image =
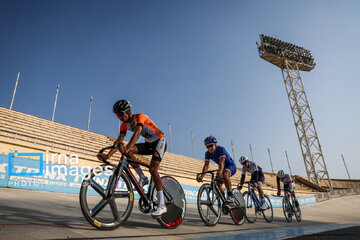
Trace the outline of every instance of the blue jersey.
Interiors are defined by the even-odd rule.
[[[227,168],[229,166],[235,166],[235,170],[236,169],[236,165],[235,164],[228,153],[227,152],[224,147],[217,145],[216,147],[216,151],[215,153],[211,153],[208,151],[206,151],[205,156],[205,161],[210,161],[210,159],[212,160],[219,165],[220,161],[221,158],[225,157],[225,168]]]

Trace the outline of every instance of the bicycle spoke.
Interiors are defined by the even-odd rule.
[[[200,204],[203,205],[210,205],[209,201],[200,201]]]
[[[218,217],[218,213],[217,212],[214,208],[212,204],[210,207],[209,205],[210,210],[214,213],[216,217]]]
[[[206,195],[208,204],[210,202],[211,204],[211,199],[209,189],[208,188],[204,189],[206,190]]]
[[[94,208],[90,213],[91,213],[91,217],[95,217],[107,204],[109,202],[105,199],[102,199]]]
[[[90,183],[93,189],[103,197],[105,197],[105,191],[94,179],[90,179]]]
[[[114,197],[117,198],[125,198],[129,197],[130,194],[129,191],[115,191],[114,193]]]
[[[117,207],[115,201],[115,199],[112,199],[109,203],[114,219],[117,220],[119,219],[119,215]]]

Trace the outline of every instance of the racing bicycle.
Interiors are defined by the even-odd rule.
[[[301,210],[300,211],[300,206],[296,206],[294,197],[288,190],[284,189],[284,196],[282,202],[282,204],[284,215],[287,221],[290,222],[292,221],[293,214],[299,223],[302,219]]]
[[[104,164],[96,167],[83,179],[80,190],[80,204],[83,215],[90,224],[96,228],[102,230],[112,230],[118,228],[126,222],[131,213],[134,203],[134,186],[139,196],[138,204],[141,212],[146,213],[157,210],[158,202],[156,195],[156,189],[151,178],[147,191],[141,187],[129,168],[129,163],[136,163],[149,168],[149,165],[137,161],[131,160],[132,156],[128,154],[123,154],[117,166],[111,164],[107,160],[103,160]],[[155,219],[165,228],[176,228],[183,222],[186,211],[186,199],[182,187],[175,178],[168,176],[163,176],[162,179],[165,204],[168,211]],[[103,153],[105,150],[120,147],[121,145],[116,146],[112,146],[101,149],[98,153]]]
[[[214,173],[218,170],[211,171],[203,172],[211,174],[211,184],[206,183],[201,186],[198,192],[197,203],[198,211],[201,218],[204,223],[209,226],[215,226],[221,217],[221,213],[230,214],[231,217],[235,224],[240,225],[244,223],[245,209],[245,203],[242,195],[235,187],[232,191],[235,203],[233,206],[226,203],[226,198],[221,192],[216,183],[217,182],[224,182],[224,180],[216,177]],[[204,173],[198,173],[197,176],[202,174]]]
[[[265,202],[264,201],[265,207],[263,209],[261,203],[256,194],[256,191],[255,184],[251,184],[250,181],[247,181],[248,187],[248,191],[245,191],[243,194],[246,206],[246,213],[245,217],[249,223],[253,223],[256,221],[258,213],[262,214],[264,218],[268,223],[272,222],[273,218],[273,210],[271,202],[268,196],[266,195],[264,196]]]

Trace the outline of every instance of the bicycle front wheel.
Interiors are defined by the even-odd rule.
[[[284,197],[282,201],[283,212],[286,220],[288,221],[286,222],[291,222],[292,220],[292,212],[291,207],[289,201],[290,200],[286,197]]]
[[[175,228],[179,226],[183,221],[185,216],[186,210],[186,201],[185,194],[181,186],[175,178],[168,176],[164,176],[160,179],[162,180],[164,197],[165,203],[167,208],[167,212],[156,218],[160,225],[166,228]],[[156,194],[157,192],[154,186],[153,196],[155,204],[159,204],[157,203]]]
[[[230,209],[230,214],[233,221],[236,225],[241,225],[244,223],[245,219],[245,211],[246,213],[245,203],[244,199],[241,193],[238,189],[234,188],[232,191],[235,202],[235,207]]]
[[[255,203],[251,195],[248,191],[246,191],[243,193],[243,197],[245,201],[246,212],[245,216],[246,220],[250,223],[254,223],[256,220],[257,216],[257,212]]]
[[[266,194],[264,197],[265,202],[264,200],[265,209],[262,210],[263,216],[267,223],[268,221],[268,223],[272,222],[273,218],[273,210],[272,205],[270,199]]]
[[[108,198],[106,195],[106,190],[110,184],[111,181],[116,181],[113,176],[115,169],[114,167],[106,166],[100,169],[98,167],[90,172],[82,182],[80,190],[80,204],[83,215],[90,224],[96,228],[102,230],[112,230],[117,228],[124,224],[130,215],[133,207],[134,196],[132,186],[124,172],[121,175],[117,182],[113,195]]]
[[[199,214],[203,222],[208,226],[215,226],[219,220],[221,216],[221,202],[219,197],[210,184],[203,184],[198,191],[197,204]]]

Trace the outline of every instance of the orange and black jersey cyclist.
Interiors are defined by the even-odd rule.
[[[162,157],[166,150],[166,141],[165,137],[163,133],[149,117],[142,113],[134,114],[134,120],[131,122],[122,122],[120,129],[120,134],[126,135],[127,130],[134,132],[136,126],[142,126],[141,134],[145,139],[145,143],[141,143],[135,144],[139,151],[138,154],[145,155],[153,155],[152,160],[161,161]]]
[[[122,134],[126,135],[128,129],[129,130],[133,132],[136,126],[142,126],[141,136],[143,136],[144,137],[146,142],[153,142],[159,139],[164,137],[164,135],[161,130],[159,130],[157,126],[154,123],[149,117],[142,113],[137,113],[139,114],[134,114],[134,121],[131,123],[122,122],[120,129],[120,134]]]

